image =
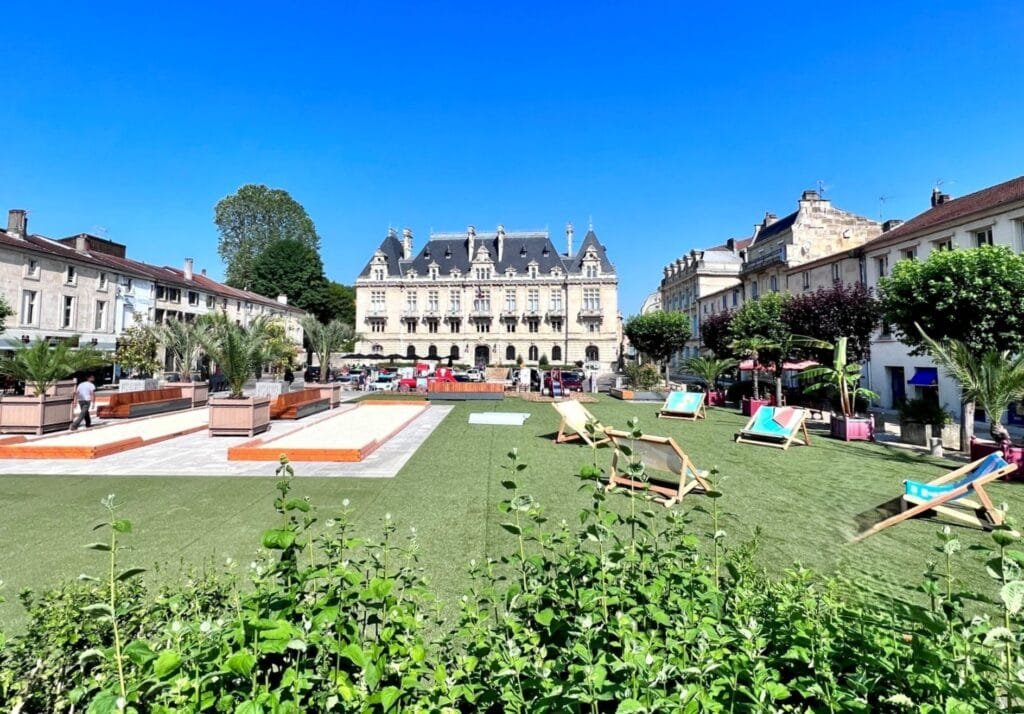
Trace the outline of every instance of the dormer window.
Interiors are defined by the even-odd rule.
[[[386,269],[382,267],[375,267],[372,271],[372,276],[374,280],[381,281],[385,280],[386,274]]]
[[[512,267],[508,267],[505,272],[505,276],[509,278],[515,277],[516,273],[515,269]]]
[[[417,273],[415,269],[411,269],[406,272],[406,277],[412,279],[417,277]]]
[[[456,268],[451,271],[451,276],[456,279],[461,277],[461,271]]]
[[[490,280],[492,277],[492,271],[491,267],[487,266],[477,267],[475,270],[475,276],[477,280]]]
[[[559,277],[563,274],[562,273],[561,269],[557,267],[553,267],[550,272],[551,276],[554,277]]]

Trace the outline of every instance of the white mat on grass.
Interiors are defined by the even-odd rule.
[[[488,412],[484,413],[471,413],[469,417],[469,424],[494,425],[508,425],[521,426],[530,415],[529,413],[495,412]]]

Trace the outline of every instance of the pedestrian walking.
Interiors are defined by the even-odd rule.
[[[94,400],[95,392],[95,378],[93,374],[89,374],[77,387],[76,392],[80,412],[71,424],[70,431],[75,431],[84,420],[86,428],[91,427],[90,412],[91,405]]]
[[[283,380],[286,386],[286,391],[290,392],[293,383],[295,378],[290,366],[290,365],[285,367],[283,375]]]

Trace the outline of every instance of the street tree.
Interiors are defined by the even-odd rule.
[[[253,262],[251,291],[270,297],[285,295],[291,304],[324,319],[328,305],[328,282],[324,275],[322,262],[316,250],[298,240],[286,239],[273,242]]]
[[[638,351],[647,355],[657,363],[663,366],[666,382],[668,381],[668,361],[673,354],[683,349],[691,334],[688,315],[675,311],[657,311],[631,317],[624,326],[624,332],[632,344]]]
[[[226,265],[226,282],[235,288],[251,289],[254,278],[254,262],[272,243],[286,239],[299,241],[315,251],[319,250],[320,240],[312,220],[301,205],[282,189],[271,189],[264,185],[245,184],[237,192],[220,200],[215,207],[214,221],[219,233],[218,251]]]
[[[350,326],[355,324],[355,289],[351,286],[342,284],[331,280],[328,284],[328,294],[323,319],[336,319]]]
[[[733,340],[731,329],[731,322],[734,311],[725,311],[703,317],[700,324],[700,335],[702,346],[713,353],[716,357],[725,358],[733,355],[730,345]]]
[[[784,303],[782,318],[790,333],[809,336],[829,343],[835,343],[841,338],[846,338],[846,356],[850,361],[859,362],[869,359],[871,339],[881,319],[881,306],[870,289],[858,282],[853,285],[841,284],[792,297]],[[830,350],[825,354],[814,353],[806,355],[825,363],[831,355]]]

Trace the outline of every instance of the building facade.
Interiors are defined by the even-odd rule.
[[[618,360],[621,342],[617,276],[604,248],[591,228],[574,252],[572,224],[566,227],[566,252],[557,251],[547,232],[506,232],[502,225],[492,233],[477,233],[472,225],[463,233],[434,233],[418,252],[413,251],[413,232],[405,228],[401,237],[392,229],[356,279],[356,324],[363,337],[356,352],[405,358],[447,359],[477,365],[514,364],[521,358],[525,364],[594,362],[608,370]]]

